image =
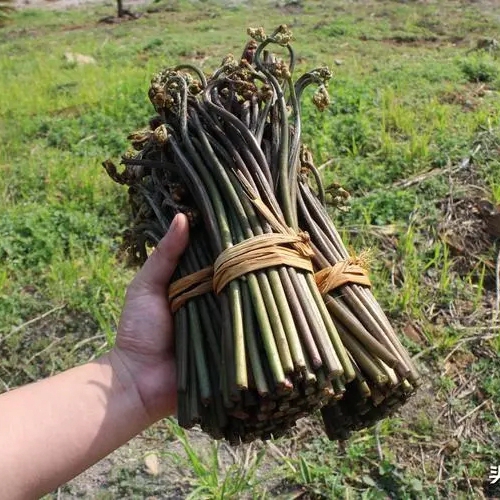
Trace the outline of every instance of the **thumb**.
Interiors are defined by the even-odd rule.
[[[134,287],[146,288],[153,291],[165,292],[179,259],[187,247],[189,239],[189,224],[187,218],[184,214],[177,214],[174,218],[167,233],[162,239],[136,276],[133,283]]]

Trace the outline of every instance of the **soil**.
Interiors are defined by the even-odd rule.
[[[15,0],[14,5],[16,9],[29,8],[43,8],[53,10],[62,10],[70,8],[77,8],[89,4],[105,4],[116,3],[105,0]],[[126,0],[125,7],[132,12],[136,6],[142,5],[148,3],[154,3],[150,0]],[[227,0],[222,3],[228,6],[240,5],[247,2],[249,0]]]
[[[95,4],[110,3],[103,0],[15,0],[15,6],[17,9],[28,8],[43,8],[53,10],[62,10],[70,8],[77,8],[89,4]],[[147,0],[127,0],[126,4],[128,9],[132,10],[134,6],[145,4]]]
[[[175,441],[161,441],[160,438],[164,424],[160,423],[136,437],[82,474],[62,487],[57,492],[57,498],[69,500],[76,497],[85,498],[95,498],[101,496],[105,498],[123,498],[133,496],[160,498],[179,499],[186,497],[186,493],[191,489],[191,479],[185,469],[178,466],[168,454],[179,453],[182,457],[181,445]],[[158,455],[159,469],[157,474],[147,469],[144,459],[150,452]],[[195,447],[205,448],[209,441],[202,436],[200,432],[192,431],[189,437]],[[152,438],[154,433],[159,434]]]

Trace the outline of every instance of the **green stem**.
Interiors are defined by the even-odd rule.
[[[307,281],[311,292],[315,300],[323,320],[337,356],[343,368],[343,374],[346,380],[350,381],[354,379],[355,375],[353,368],[346,351],[339,337],[338,333],[321,296],[317,288],[313,275],[308,273],[305,278]]]
[[[194,300],[190,300],[187,304],[189,319],[191,342],[192,347],[194,351],[197,379],[202,403],[205,405],[209,404],[211,397],[210,381],[209,374],[205,357],[205,353],[204,344],[202,336],[202,328],[198,313],[198,310]]]
[[[372,337],[369,333],[351,312],[349,308],[345,305],[340,297],[332,297],[328,295],[324,297],[326,305],[334,318],[339,322],[368,349],[375,355],[379,357],[391,367],[395,367],[399,363],[398,359],[391,354],[382,344]]]
[[[242,286],[243,308],[243,315],[245,323],[245,334],[246,344],[248,351],[248,357],[250,361],[252,369],[252,373],[256,388],[261,397],[266,397],[270,392],[262,365],[256,337],[256,326],[254,320],[254,313],[252,309],[252,304],[247,286]]]
[[[292,200],[290,195],[289,176],[289,129],[285,96],[282,89],[277,80],[262,63],[261,56],[262,50],[270,43],[274,40],[269,39],[260,44],[255,53],[254,59],[257,69],[263,73],[269,81],[275,90],[277,102],[280,114],[280,140],[279,163],[279,174],[278,191],[280,195],[281,203],[286,223],[295,230],[298,230],[298,225],[296,209],[292,204]]]
[[[364,348],[362,344],[357,341],[355,337],[351,336],[341,325],[338,325],[338,330],[342,341],[358,365],[363,371],[376,385],[382,386],[388,383],[388,377],[377,365],[371,354]]]

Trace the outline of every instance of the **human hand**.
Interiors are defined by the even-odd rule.
[[[111,353],[111,359],[120,365],[117,370],[126,370],[128,379],[132,381],[143,404],[150,423],[175,413],[177,405],[176,395],[176,373],[173,323],[168,300],[167,292],[171,277],[183,252],[188,244],[189,230],[187,218],[179,213],[174,219],[167,234],[160,242],[128,287],[124,306],[119,323],[116,343]]]

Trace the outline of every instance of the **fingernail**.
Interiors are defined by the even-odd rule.
[[[179,222],[179,214],[176,214],[173,219],[169,229],[169,231],[174,231],[177,229]]]

